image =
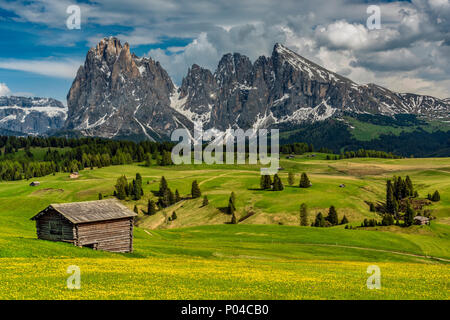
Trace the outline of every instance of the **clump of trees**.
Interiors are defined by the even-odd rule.
[[[151,199],[148,200],[147,209],[147,213],[148,215],[152,215],[156,214],[157,210],[155,201]]]
[[[376,219],[366,219],[368,218],[364,219],[363,223],[361,223],[361,227],[373,227],[377,226],[378,223]]]
[[[315,147],[311,144],[304,143],[300,142],[296,142],[296,143],[281,145],[280,148],[280,152],[284,154],[295,154],[299,155],[303,154],[307,152],[313,152]]]
[[[58,172],[69,172],[80,171],[86,168],[103,167],[114,165],[128,164],[134,162],[143,162],[147,166],[153,165],[153,159],[160,165],[172,165],[170,152],[175,143],[169,142],[162,143],[146,141],[139,142],[111,140],[99,138],[82,138],[34,137],[28,137],[0,136],[0,149],[4,148],[3,154],[0,153],[0,181],[10,181],[40,177]],[[41,161],[36,160],[32,151],[32,147],[47,148],[47,151]],[[24,153],[17,153],[23,148]]]
[[[437,190],[432,194],[434,195],[428,194],[427,199],[431,201],[436,202],[440,201],[440,195],[438,191]]]
[[[282,180],[276,173],[273,177],[273,183],[270,175],[261,175],[260,182],[260,189],[263,190],[281,191],[284,190],[284,186]],[[303,188],[307,188],[311,186],[312,185],[306,173],[302,173],[299,185],[299,187]],[[295,181],[295,175],[293,172],[289,172],[288,175],[288,183],[290,186],[294,185]]]
[[[281,180],[277,174],[276,175],[275,173],[273,182],[273,186],[272,190],[275,191],[282,191],[284,188],[283,184]]]
[[[135,180],[134,178],[131,183],[128,183],[126,176],[124,175],[118,178],[115,186],[115,190],[114,195],[121,200],[125,200],[128,196],[133,200],[139,200],[144,194],[142,184],[142,179],[141,175],[137,172]],[[100,200],[100,194],[99,197]]]
[[[393,181],[387,179],[386,186],[386,213],[397,215],[401,209],[399,206],[400,201],[406,198],[410,198],[417,194],[414,189],[413,184],[409,176],[404,179],[400,177],[395,177],[394,175]]]
[[[342,153],[339,155],[339,159],[358,158],[368,158],[366,157],[374,158],[395,159],[400,159],[403,157],[394,154],[390,152],[379,151],[375,150],[370,150],[360,149],[356,151],[349,151]]]
[[[386,185],[386,202],[382,220],[380,225],[388,226],[394,224],[394,220],[396,220],[395,224],[399,224],[398,220],[403,218],[403,226],[407,227],[412,225],[414,222],[414,217],[416,213],[412,205],[413,199],[418,197],[418,193],[415,189],[412,181],[408,175],[404,180],[403,178],[394,176],[392,180],[387,180]],[[427,198],[432,201],[439,201],[440,197],[439,192],[436,190],[433,195],[428,194]]]
[[[302,173],[301,176],[300,182],[299,185],[300,188],[308,188],[312,185],[306,173]]]
[[[345,224],[349,223],[349,222],[345,215],[343,217],[340,223],[339,222],[338,216],[336,208],[333,205],[329,207],[328,214],[325,218],[321,212],[319,212],[316,216],[315,221],[313,222],[311,226],[316,227],[328,227],[335,226],[341,224]]]

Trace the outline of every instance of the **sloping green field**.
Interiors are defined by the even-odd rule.
[[[65,173],[39,178],[40,186],[31,188],[28,181],[0,182],[0,298],[11,299],[218,299],[449,299],[450,220],[450,158],[385,160],[377,159],[360,159],[327,161],[319,154],[315,160],[305,156],[282,160],[280,175],[285,185],[283,192],[259,191],[259,166],[200,166],[144,167],[138,165],[118,166],[82,171],[80,179],[71,181]],[[99,192],[111,198],[116,179],[123,173],[131,180],[137,171],[143,176],[145,194],[143,200],[123,202],[132,209],[135,204],[143,210],[147,201],[158,188],[160,176],[165,176],[172,190],[178,189],[184,200],[150,217],[140,214],[135,232],[134,253],[118,254],[74,247],[69,244],[37,240],[32,216],[51,203],[90,200],[96,200]],[[441,201],[431,206],[436,217],[431,226],[414,226],[407,229],[395,226],[353,230],[347,230],[340,226],[329,228],[299,227],[299,204],[305,201],[310,209],[310,222],[318,211],[325,213],[329,205],[336,205],[340,219],[345,214],[353,225],[359,225],[363,219],[375,217],[365,201],[383,201],[385,180],[395,174],[411,177],[421,197],[437,189],[441,195]],[[254,214],[237,225],[226,224],[231,218],[220,209],[226,207],[231,190],[237,194],[237,217],[243,217],[251,210]],[[291,170],[297,173],[297,184],[301,172],[307,172],[313,184],[308,190],[287,186],[287,173]],[[81,268],[81,290],[66,289],[67,268],[72,264]],[[381,290],[368,290],[366,268],[376,264],[381,270]],[[202,208],[200,199],[187,199],[193,179],[198,180],[202,193],[208,195],[209,205]],[[175,209],[178,218],[170,223],[166,219]]]

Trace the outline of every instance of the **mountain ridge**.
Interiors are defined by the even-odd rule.
[[[43,135],[53,130],[57,130],[63,127],[65,121],[67,116],[67,108],[58,100],[51,98],[31,97],[9,96],[0,96],[0,129],[11,134],[15,134]]]
[[[60,129],[64,132],[75,131],[87,136],[97,136],[107,138],[140,140],[145,139],[158,141],[169,140],[171,132],[178,128],[187,128],[191,133],[195,124],[200,124],[205,129],[225,131],[231,128],[278,128],[284,130],[332,118],[340,119],[346,113],[394,116],[404,113],[435,120],[450,120],[450,98],[444,99],[410,93],[397,93],[376,84],[358,84],[307,59],[279,43],[275,43],[271,56],[261,56],[252,62],[248,57],[239,53],[229,53],[222,56],[213,72],[194,63],[189,69],[178,88],[161,64],[150,57],[139,57],[132,53],[128,43],[122,44],[117,37],[104,38],[87,52],[84,64],[80,67],[67,95],[67,119],[63,126],[59,123],[48,130]],[[3,127],[12,131],[24,131],[10,113],[0,120],[11,127]],[[26,128],[33,134],[45,133],[44,129],[36,130]]]

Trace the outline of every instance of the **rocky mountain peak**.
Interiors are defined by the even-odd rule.
[[[114,37],[105,38],[107,37],[105,37],[97,44],[95,48],[93,48],[94,51],[97,56],[106,58],[112,56],[113,56],[117,57],[120,53],[122,49],[122,46],[120,40]]]
[[[275,44],[271,57],[260,56],[253,64],[245,55],[237,53],[223,55],[214,73],[196,64],[191,66],[182,81],[181,87],[177,90],[167,73],[158,62],[148,58],[140,58],[131,52],[128,44],[121,45],[119,39],[113,38],[103,38],[95,48],[90,50],[72,85],[68,95],[69,116],[65,128],[81,131],[85,134],[106,137],[139,137],[160,140],[166,138],[175,128],[182,127],[192,128],[194,123],[202,123],[205,129],[213,128],[223,130],[233,127],[245,128],[291,127],[307,122],[313,122],[339,116],[345,112],[393,115],[400,113],[409,113],[438,118],[449,118],[450,102],[430,97],[408,94],[398,94],[377,85],[358,85],[349,79],[328,70],[305,58],[279,43]]]
[[[149,58],[140,58],[130,51],[128,43],[122,45],[117,38],[111,37],[102,39],[97,46],[89,51],[84,64],[79,70],[67,97],[69,114],[68,119],[65,125],[66,129],[80,131],[86,135],[91,135],[111,138],[134,136],[154,140],[161,140],[167,138],[165,134],[178,127],[184,122],[183,126],[189,126],[190,122],[170,108],[171,99],[174,89],[172,81],[160,64]]]
[[[19,134],[39,135],[43,135],[52,130],[60,129],[63,125],[67,115],[67,110],[61,102],[51,98],[30,97],[8,96],[0,97],[0,131],[5,130]]]

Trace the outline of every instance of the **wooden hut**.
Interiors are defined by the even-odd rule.
[[[81,247],[88,247],[97,250],[102,250],[116,252],[131,252],[133,248],[133,222],[134,218],[137,214],[132,211],[115,199],[81,202],[58,204],[52,204],[30,219],[36,221],[37,235],[38,239],[69,242]]]
[[[422,216],[415,216],[414,219],[414,223],[417,225],[425,225],[429,224],[429,218]]]
[[[39,186],[40,184],[40,182],[38,181],[34,181],[30,183],[30,186]]]
[[[69,176],[70,179],[75,179],[79,178],[79,172],[72,172]]]

